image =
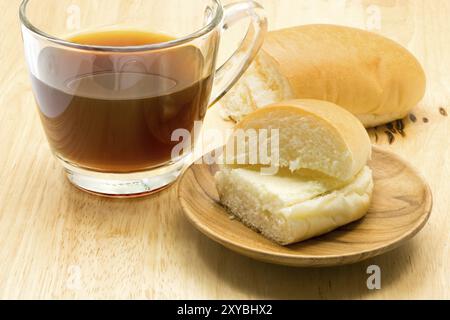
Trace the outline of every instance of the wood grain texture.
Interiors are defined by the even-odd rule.
[[[450,268],[450,205],[448,199],[450,187],[450,117],[441,116],[440,106],[450,112],[450,1],[443,0],[261,0],[267,11],[271,29],[315,22],[336,23],[370,29],[393,38],[411,50],[423,64],[428,78],[427,95],[415,110],[416,122],[407,121],[405,139],[398,135],[394,143],[390,146],[383,128],[379,128],[378,144],[398,153],[419,169],[429,183],[434,195],[434,209],[429,222],[422,232],[405,246],[386,254],[355,265],[322,269],[300,269],[264,264],[236,254],[212,241],[193,228],[184,217],[177,199],[177,186],[149,198],[127,201],[101,199],[78,191],[65,180],[63,171],[51,155],[38,118],[24,60],[17,14],[20,0],[1,0],[0,41],[0,298],[236,298],[289,299],[330,298],[376,299],[391,298],[450,298],[450,286],[448,272]],[[367,267],[373,264],[380,266],[382,273],[382,290],[367,290]],[[223,52],[232,51],[238,30],[225,37]],[[214,108],[209,115],[208,126],[216,126]],[[179,0],[178,8],[182,13],[191,1]],[[41,1],[44,13],[52,12],[44,9],[46,1]]]
[[[427,184],[414,168],[394,154],[376,147],[369,165],[373,171],[375,187],[371,206],[366,216],[361,220],[341,228],[323,236],[296,244],[284,247],[266,239],[260,234],[248,228],[239,221],[230,219],[230,214],[220,203],[213,176],[220,169],[215,165],[197,164],[188,169],[179,183],[179,200],[187,217],[197,229],[215,241],[236,252],[261,261],[289,266],[312,267],[336,266],[359,262],[387,252],[404,244],[420,231],[428,220],[432,206],[432,194]]]

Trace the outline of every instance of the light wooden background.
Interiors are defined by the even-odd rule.
[[[64,178],[62,169],[51,155],[38,119],[24,61],[17,15],[19,0],[0,0],[0,115],[0,298],[225,298],[241,299],[326,298],[378,299],[387,298],[450,298],[450,197],[450,118],[439,114],[440,106],[450,112],[450,0],[261,0],[267,10],[272,29],[293,25],[316,22],[337,23],[372,29],[395,39],[409,48],[425,66],[429,84],[426,98],[414,112],[418,119],[416,123],[407,123],[407,138],[398,138],[394,144],[389,145],[381,127],[378,144],[390,148],[411,161],[427,178],[434,193],[434,210],[429,224],[413,241],[396,251],[356,265],[325,269],[296,269],[259,263],[233,253],[212,242],[195,230],[185,219],[177,202],[175,186],[155,196],[143,199],[123,201],[102,199],[82,193],[71,186]],[[366,268],[373,264],[380,265],[382,272],[382,290],[368,291]],[[191,2],[179,0],[179,12]],[[429,118],[428,124],[422,121],[423,116]]]

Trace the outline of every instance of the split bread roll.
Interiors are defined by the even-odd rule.
[[[327,190],[318,196],[313,181],[305,181],[300,178],[272,176],[262,176],[258,170],[254,171],[250,169],[224,169],[215,176],[222,203],[237,217],[248,226],[259,231],[268,238],[282,245],[287,245],[302,241],[330,232],[337,228],[362,218],[368,212],[373,188],[372,171],[366,166],[348,185],[336,190]],[[283,198],[289,198],[294,196],[288,188],[294,184],[293,190],[302,190],[298,195],[298,202],[287,201]]]
[[[268,104],[290,99],[315,99],[333,102],[354,114],[368,128],[403,118],[424,97],[426,85],[425,73],[417,59],[404,48],[393,41],[376,34],[353,28],[330,25],[306,25],[269,33],[262,49],[255,61],[243,77],[221,102],[223,116],[238,122],[249,113]]]
[[[279,137],[279,167],[289,169],[293,172],[304,169],[320,172],[338,180],[347,181],[355,177],[370,159],[372,150],[370,139],[367,132],[360,122],[349,112],[330,102],[314,100],[292,100],[270,105],[255,111],[235,126],[235,131],[259,130],[264,129],[268,132],[272,129],[277,129]],[[238,163],[238,159],[244,159],[248,162],[251,157],[249,153],[254,150],[258,150],[258,146],[251,145],[241,148],[244,154],[239,153],[239,149],[235,147],[234,158],[228,162]],[[250,141],[246,144],[263,142],[256,140]],[[267,140],[270,140],[270,135],[267,135]]]
[[[264,166],[246,164],[238,165],[234,162],[223,165],[215,177],[217,187],[221,201],[229,210],[245,224],[259,231],[267,237],[283,245],[291,244],[324,234],[363,217],[369,209],[373,188],[372,171],[366,166],[371,154],[371,143],[366,131],[357,118],[345,110],[329,102],[310,100],[293,100],[265,107],[250,114],[234,130],[263,129],[279,129],[280,167],[276,175],[264,175],[260,169]],[[249,152],[255,147],[247,144],[244,152]]]

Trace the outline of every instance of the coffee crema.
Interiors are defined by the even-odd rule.
[[[200,49],[191,45],[187,45],[164,49],[135,52],[72,50],[50,47],[43,49],[39,56],[38,70],[32,74],[32,82],[41,117],[49,142],[57,156],[76,166],[95,171],[113,173],[127,173],[143,171],[163,165],[171,161],[172,150],[178,142],[171,141],[172,133],[178,129],[185,129],[192,132],[195,121],[202,121],[206,112],[212,85],[212,76],[203,72],[211,69],[204,66],[204,58]],[[115,31],[88,33],[77,35],[67,40],[78,44],[116,47],[135,46],[165,42],[173,40],[170,36],[146,32],[121,30]]]

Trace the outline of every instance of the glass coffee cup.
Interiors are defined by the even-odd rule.
[[[173,139],[173,132],[181,129],[191,132],[197,122],[204,119],[207,109],[224,95],[248,68],[262,44],[267,28],[267,22],[261,6],[251,0],[224,6],[217,0],[192,0],[180,13],[178,0],[151,0],[137,1],[115,0],[24,0],[21,6],[20,13],[25,51],[33,89],[42,123],[51,148],[66,170],[69,180],[80,189],[96,194],[115,197],[128,197],[141,196],[161,190],[176,181],[182,171],[192,160],[189,150],[174,157],[172,150],[180,142]],[[249,17],[251,22],[245,37],[238,49],[226,63],[216,70],[217,55],[223,31],[235,23]]]

